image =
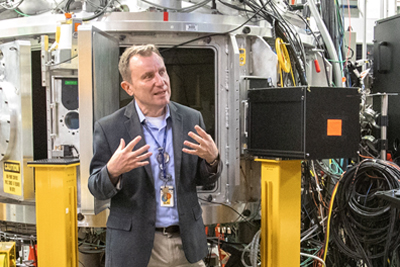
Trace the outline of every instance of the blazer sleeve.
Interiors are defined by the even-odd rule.
[[[116,195],[119,191],[112,183],[109,177],[108,171],[106,165],[111,157],[113,153],[110,148],[109,143],[100,122],[95,123],[93,138],[93,157],[90,166],[90,175],[88,183],[89,190],[94,197],[100,200],[108,199]]]

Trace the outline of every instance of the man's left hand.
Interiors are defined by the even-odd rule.
[[[206,160],[209,164],[213,162],[218,156],[218,149],[214,141],[211,136],[204,131],[200,126],[196,125],[195,128],[197,134],[191,131],[187,134],[192,138],[199,144],[188,141],[184,141],[184,145],[189,147],[192,149],[184,148],[182,150],[183,152],[188,154],[195,155]]]

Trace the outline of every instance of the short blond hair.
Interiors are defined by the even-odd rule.
[[[120,59],[118,67],[123,80],[129,82],[131,82],[131,73],[129,64],[130,60],[133,56],[138,55],[145,57],[149,57],[150,56],[154,53],[158,55],[162,58],[162,57],[158,49],[152,44],[148,44],[146,45],[135,45],[127,48],[121,56]]]

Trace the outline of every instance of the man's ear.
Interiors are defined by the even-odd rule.
[[[125,81],[121,82],[121,84],[122,89],[124,89],[127,93],[128,95],[132,96],[133,94],[132,85],[128,82],[126,81]]]

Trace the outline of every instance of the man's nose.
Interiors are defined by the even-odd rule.
[[[157,85],[162,85],[164,82],[164,78],[158,73],[156,73],[154,77],[155,83]]]

